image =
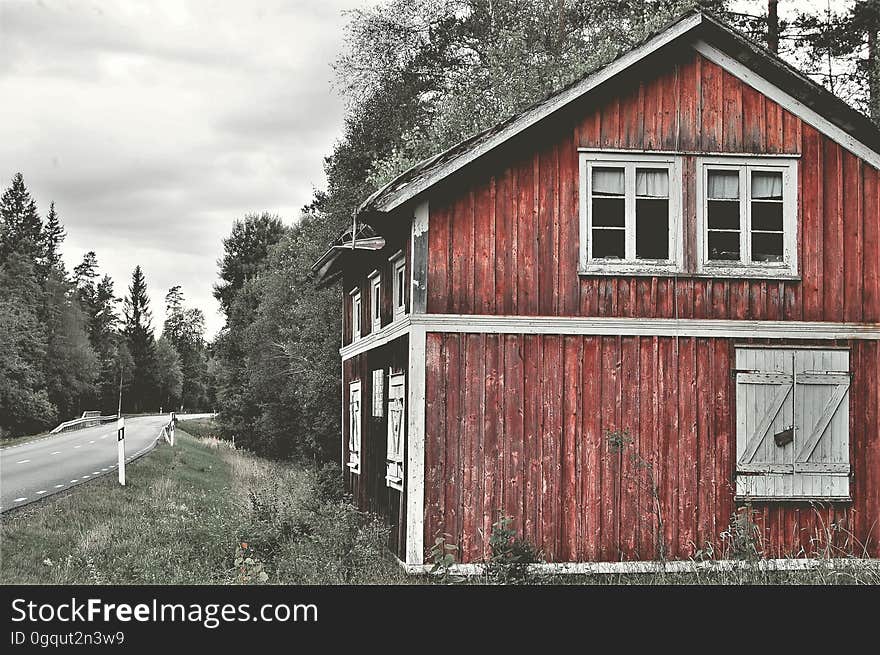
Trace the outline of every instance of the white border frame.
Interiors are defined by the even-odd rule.
[[[348,406],[348,420],[349,430],[347,450],[348,450],[348,460],[346,463],[349,470],[353,473],[360,474],[360,468],[363,445],[363,394],[362,392],[361,379],[349,381],[347,398]],[[358,444],[357,457],[356,461],[352,461],[351,438],[352,415],[351,408],[351,397],[354,392],[357,392],[360,409],[358,432]]]
[[[362,307],[361,303],[362,299],[361,292],[359,287],[354,287],[349,293],[351,308],[351,344],[359,341],[363,336],[363,327],[361,323],[362,315]]]
[[[798,220],[798,192],[798,157],[771,157],[756,156],[712,156],[696,158],[696,215],[697,273],[720,278],[728,277],[774,279],[799,279],[797,248],[799,239]],[[708,261],[707,256],[708,245],[706,181],[709,169],[738,170],[740,177],[740,240],[742,261]],[[751,180],[750,172],[755,170],[781,172],[783,177],[783,262],[777,264],[765,262],[756,263],[748,261],[751,251]]]
[[[399,282],[399,271],[403,268],[403,283],[406,284],[406,261],[404,252],[401,250],[389,257],[389,261],[392,265],[392,279],[391,283],[392,293],[392,316],[395,321],[406,315],[406,296],[404,287]],[[403,301],[402,305],[398,303],[399,299]]]
[[[683,195],[684,191],[682,174],[683,156],[679,154],[657,154],[640,151],[623,151],[607,152],[592,150],[580,150],[579,155],[579,275],[672,274],[684,273]],[[590,196],[591,172],[592,166],[604,164],[624,164],[627,172],[625,178],[626,202],[626,252],[632,254],[633,259],[592,259],[591,254],[592,221]],[[669,173],[669,261],[635,259],[635,168],[666,168]]]
[[[374,270],[368,276],[370,292],[370,316],[371,334],[381,330],[382,324],[382,276],[380,270]],[[377,317],[374,313],[375,305],[377,296],[379,299],[379,313]]]
[[[386,461],[386,486],[400,491],[404,489],[405,474],[407,421],[408,414],[407,407],[406,373],[395,373],[389,375],[387,403],[388,403],[387,416]],[[389,450],[391,442],[392,425],[391,416],[391,390],[392,386],[401,386],[403,390],[403,416],[401,420],[401,429],[403,430],[401,448],[397,453],[392,454]],[[390,478],[387,473],[387,466],[390,463],[400,464],[401,477],[397,479]],[[399,381],[399,385],[394,384]]]

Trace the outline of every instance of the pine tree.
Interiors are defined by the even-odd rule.
[[[156,404],[157,378],[154,332],[145,279],[142,269],[138,264],[134,269],[128,295],[123,303],[124,327],[123,331],[133,361],[134,375],[129,397],[124,400],[124,406],[137,412],[141,411]]]
[[[19,172],[13,177],[12,184],[0,198],[0,264],[5,263],[12,254],[19,254],[30,260],[36,265],[42,254],[43,236],[43,227],[35,202],[25,186],[23,175]]]
[[[66,236],[65,231],[55,209],[55,204],[53,200],[50,204],[50,206],[42,236],[45,262],[45,267],[49,270],[56,270],[63,271],[63,265],[61,257],[60,247]]]

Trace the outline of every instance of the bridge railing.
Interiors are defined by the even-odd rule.
[[[49,432],[52,434],[56,434],[64,431],[90,427],[103,424],[117,419],[116,415],[108,416],[100,416],[100,412],[86,412],[82,417],[61,423],[61,424]],[[85,416],[85,414],[90,414],[90,416]],[[94,414],[98,414],[96,417]]]

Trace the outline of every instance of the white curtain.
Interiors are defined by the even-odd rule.
[[[624,195],[624,168],[604,168],[594,167],[592,170],[592,192],[595,194],[603,194]]]
[[[736,171],[709,171],[708,176],[708,197],[714,199],[739,199],[739,173]]]
[[[753,199],[782,199],[782,174],[777,172],[756,171],[752,173],[752,182],[751,195]]]
[[[669,195],[669,190],[668,171],[661,169],[636,169],[636,195],[642,197],[650,197],[667,198]]]

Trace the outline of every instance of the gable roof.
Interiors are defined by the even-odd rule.
[[[666,46],[676,42],[689,42],[694,49],[767,95],[776,94],[788,109],[880,170],[880,129],[865,116],[774,54],[705,11],[692,10],[657,32],[650,35],[637,46],[517,115],[466,139],[446,150],[416,164],[367,198],[358,208],[357,214],[386,213],[399,207],[516,136],[524,132]]]

